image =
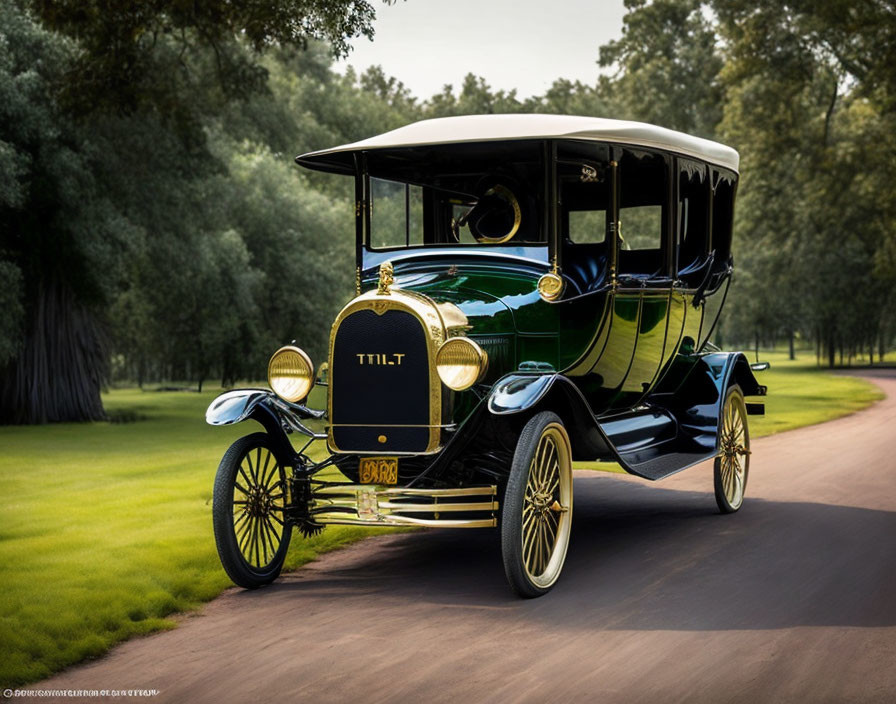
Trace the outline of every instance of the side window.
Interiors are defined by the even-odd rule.
[[[658,205],[639,205],[620,208],[620,232],[622,236],[622,249],[627,250],[653,250],[660,252],[662,245],[663,206]]]
[[[371,204],[369,245],[375,249],[379,249],[420,245],[424,243],[423,210],[423,202],[422,189],[418,186],[372,177],[370,181],[370,198]]]
[[[679,201],[677,229],[678,233],[678,272],[686,274],[703,264],[708,253],[708,224],[710,188],[707,167],[702,163],[686,159],[679,159]]]
[[[669,159],[664,155],[631,149],[623,149],[619,164],[619,216],[621,240],[619,258],[619,272],[623,273],[653,276],[662,274],[664,269],[663,256],[668,208],[668,183]]]
[[[568,215],[569,219],[567,238],[574,243],[603,243],[606,235],[606,210],[601,210],[589,210],[569,211]]]
[[[607,145],[590,142],[566,142],[558,145],[557,173],[559,194],[561,238],[575,244],[604,243],[606,238],[609,183],[609,150]]]
[[[730,254],[733,221],[736,178],[733,173],[714,169],[712,174],[713,182],[712,223],[712,247],[716,252],[716,262],[726,262]]]

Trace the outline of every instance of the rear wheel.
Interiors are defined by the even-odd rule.
[[[721,513],[733,513],[740,509],[743,502],[749,470],[750,448],[746,406],[743,394],[739,386],[733,384],[727,391],[722,410],[719,450],[714,463],[714,486],[716,502]]]
[[[280,574],[291,537],[291,527],[285,521],[286,487],[286,473],[271,449],[269,437],[264,433],[256,433],[239,439],[227,450],[218,468],[213,492],[213,521],[217,549],[223,567],[233,582],[242,587],[252,589],[270,583]]]
[[[547,593],[559,577],[565,558],[569,541],[572,513],[572,465],[570,441],[560,418],[551,412],[542,412],[533,417],[525,426],[518,440],[503,502],[501,526],[502,555],[507,579],[514,591],[522,597],[533,598]]]

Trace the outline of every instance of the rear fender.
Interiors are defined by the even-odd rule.
[[[652,395],[647,399],[651,404],[665,408],[672,412],[679,422],[681,431],[688,441],[707,453],[719,450],[719,442],[722,405],[727,391],[731,385],[737,384],[745,396],[765,396],[768,389],[757,381],[745,355],[740,352],[718,352],[700,356],[677,384],[671,378],[663,381],[673,381],[674,385],[669,391]],[[762,404],[749,404],[755,408]]]

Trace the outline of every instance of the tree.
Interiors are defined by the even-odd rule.
[[[29,3],[43,26],[76,40],[81,51],[67,69],[65,93],[68,103],[86,112],[117,110],[132,112],[146,107],[184,122],[193,121],[209,100],[243,98],[266,87],[266,72],[257,60],[263,51],[273,46],[305,48],[310,40],[326,40],[338,56],[348,52],[348,40],[361,34],[371,39],[375,11],[367,0],[271,0],[267,2],[230,2],[226,0],[209,0],[199,3],[186,3],[175,0],[113,0],[101,3],[94,0],[33,0]],[[204,100],[195,100],[197,90],[206,95]],[[212,85],[216,94],[208,94]]]
[[[484,78],[471,73],[466,75],[459,93],[455,95],[453,86],[446,83],[441,93],[435,95],[424,105],[428,117],[442,117],[458,115],[487,114],[501,114],[522,112],[527,108],[516,96],[516,90],[493,92]]]
[[[39,27],[24,13],[9,3],[0,5],[0,137],[5,178],[0,213],[0,273],[7,280],[4,330],[14,334],[3,345],[5,368],[0,379],[0,422],[39,422],[102,417],[99,389],[106,365],[105,338],[100,321],[90,311],[108,293],[109,279],[114,279],[117,260],[127,228],[120,225],[118,214],[93,176],[91,166],[95,155],[83,131],[65,121],[51,97],[51,86],[59,77],[59,69],[71,58],[73,46]]]
[[[98,419],[104,416],[99,394],[106,372],[110,343],[105,314],[122,289],[143,312],[154,308],[128,282],[129,262],[156,256],[156,261],[186,265],[198,251],[202,276],[226,276],[236,256],[218,264],[201,257],[203,237],[222,237],[201,191],[225,168],[209,148],[207,136],[226,107],[270,92],[262,54],[275,45],[285,52],[303,49],[311,39],[326,39],[337,53],[346,51],[348,37],[372,34],[373,7],[365,1],[284,0],[268,3],[90,2],[34,2],[28,3],[33,16],[14,3],[0,5],[0,173],[5,177],[0,192],[0,275],[8,301],[0,327],[15,336],[0,347],[6,365],[0,382],[0,422],[37,422]],[[170,338],[163,338],[169,354],[177,356]],[[204,352],[193,364],[206,365],[208,358]],[[165,251],[158,247],[160,239],[170,245]],[[197,198],[185,204],[185,193]]]
[[[892,315],[887,306],[895,280],[883,261],[896,232],[892,183],[896,146],[888,98],[889,85],[876,66],[881,59],[864,50],[872,39],[881,43],[884,58],[896,36],[892,13],[880,12],[877,3],[861,3],[856,9],[839,4],[840,14],[807,3],[779,1],[757,5],[737,0],[718,0],[715,4],[727,60],[721,76],[727,96],[721,133],[741,149],[743,178],[737,219],[739,232],[746,232],[754,254],[762,249],[784,255],[784,265],[763,265],[758,257],[748,257],[747,266],[763,272],[751,280],[768,290],[789,290],[800,307],[778,306],[777,325],[791,331],[800,325],[823,346],[829,364],[855,353],[859,347],[870,351],[886,335]],[[762,295],[755,290],[741,292],[740,299]]]
[[[611,77],[602,77],[600,88],[604,99],[611,100],[620,110],[620,115],[711,138],[721,117],[723,95],[718,76],[723,64],[717,45],[716,34],[704,10],[705,4],[702,0],[624,0],[627,11],[624,17],[622,38],[608,43],[600,48],[599,64],[605,68],[616,68],[616,73]]]

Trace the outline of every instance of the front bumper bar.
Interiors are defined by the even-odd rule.
[[[498,506],[496,485],[445,489],[416,489],[370,485],[346,484],[324,484],[312,490],[308,516],[317,524],[369,525],[374,526],[411,526],[469,528],[496,527]]]

